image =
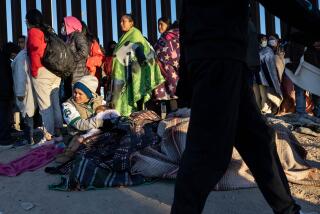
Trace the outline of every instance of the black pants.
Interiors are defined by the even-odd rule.
[[[12,102],[9,100],[0,100],[0,145],[9,145],[13,143],[12,141],[11,134],[11,127],[12,123],[11,119],[12,111]]]
[[[242,63],[234,60],[221,60],[211,61],[194,61],[188,65],[188,71],[192,71],[191,79],[193,83],[191,107],[191,118],[188,132],[186,149],[183,155],[175,187],[175,195],[171,213],[176,214],[194,214],[201,213],[204,207],[207,196],[224,174],[230,161],[233,147],[237,149],[251,171],[263,195],[276,214],[295,214],[299,213],[300,208],[291,197],[289,186],[278,157],[275,144],[272,140],[272,133],[261,116],[255,102],[252,90],[249,86],[248,79],[249,74]]]

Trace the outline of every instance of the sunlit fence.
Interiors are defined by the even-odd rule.
[[[26,28],[24,20],[26,12],[31,9],[36,8],[40,9],[44,16],[46,23],[52,25],[58,33],[63,19],[66,15],[72,15],[85,21],[93,33],[98,36],[101,42],[105,45],[112,40],[117,41],[121,34],[119,27],[118,21],[123,14],[127,13],[131,13],[134,18],[136,27],[142,30],[145,36],[154,44],[158,36],[157,29],[157,19],[162,16],[168,17],[174,20],[179,18],[181,10],[181,5],[183,0],[0,0],[0,44],[10,40],[16,42],[19,36],[26,33]],[[253,20],[257,27],[258,31],[269,34],[274,33],[285,35],[288,27],[285,23],[279,21],[274,16],[263,9],[263,7],[256,2],[252,2],[251,12]],[[318,0],[312,0],[312,3],[318,5]]]

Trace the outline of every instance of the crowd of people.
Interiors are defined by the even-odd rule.
[[[248,130],[242,127],[235,128],[236,118],[243,121],[248,127],[266,130],[258,135],[265,141],[271,141],[271,136],[266,125],[260,117],[256,120],[250,113],[259,109],[259,113],[279,115],[295,112],[302,117],[308,113],[320,118],[320,97],[307,91],[300,85],[295,85],[288,75],[286,69],[294,72],[299,66],[302,58],[320,70],[320,55],[319,44],[313,43],[305,46],[305,42],[299,43],[299,32],[289,32],[289,37],[280,39],[278,35],[258,35],[253,23],[249,19],[247,35],[248,45],[244,49],[245,40],[239,32],[239,43],[225,43],[218,32],[213,32],[214,36],[209,38],[199,34],[193,34],[200,25],[185,26],[188,15],[182,16],[183,26],[179,28],[179,23],[162,16],[158,21],[158,29],[161,35],[156,44],[151,44],[136,27],[132,15],[124,14],[120,21],[120,27],[123,34],[117,43],[113,41],[103,48],[84,22],[72,16],[64,17],[59,34],[55,33],[51,26],[46,24],[40,11],[33,9],[26,14],[26,22],[28,29],[28,35],[19,37],[17,44],[10,42],[3,45],[1,49],[0,61],[2,70],[0,74],[0,148],[29,145],[34,148],[46,145],[54,145],[65,147],[64,152],[56,157],[56,162],[66,164],[75,158],[76,154],[82,154],[82,159],[76,159],[72,168],[82,167],[82,172],[90,174],[92,169],[88,164],[82,162],[89,159],[96,164],[94,170],[113,170],[117,179],[106,182],[110,175],[106,171],[100,172],[105,176],[104,187],[123,184],[121,179],[117,184],[111,183],[129,175],[120,173],[130,168],[132,153],[148,146],[159,143],[159,136],[154,130],[154,123],[166,118],[167,113],[174,112],[181,107],[192,106],[191,121],[187,139],[188,145],[184,154],[176,188],[176,196],[172,213],[187,209],[181,206],[184,196],[189,197],[184,186],[193,179],[190,165],[218,156],[222,165],[214,176],[220,179],[228,165],[233,146],[237,146],[244,158],[252,168],[254,176],[260,173],[250,157],[249,147],[260,151],[252,136],[247,135]],[[209,137],[210,125],[216,117],[211,112],[220,113],[221,137],[216,136],[218,141],[228,142],[225,150],[216,143],[215,156],[205,156],[198,150],[194,153],[197,140],[205,142]],[[266,150],[270,151],[270,162],[276,171],[280,165],[274,148],[270,149],[266,143]],[[109,144],[99,145],[92,153],[82,147],[94,142],[101,142],[107,140]],[[14,143],[12,132],[23,127],[24,139]],[[248,145],[233,144],[236,134],[249,139]],[[43,137],[40,141],[34,142],[34,131],[35,127],[40,125]],[[134,174],[125,184],[142,183],[141,177]],[[274,177],[273,183],[285,182],[283,172]],[[63,173],[60,168],[55,170],[65,174],[71,170],[69,165],[63,165]],[[288,186],[284,184],[280,194],[287,196]],[[64,124],[70,139],[67,143],[63,134]],[[180,46],[183,40],[184,55],[180,55]],[[37,112],[41,117],[41,125],[36,122]],[[201,192],[199,202],[204,200],[207,195]],[[230,120],[221,118],[225,110]],[[191,208],[200,211],[205,204]],[[234,75],[221,74],[220,69],[229,72]],[[258,184],[268,185],[261,177]],[[255,104],[251,104],[251,94],[254,94]],[[207,186],[203,185],[197,189],[205,191]],[[213,39],[222,43],[207,43]],[[233,60],[213,60],[221,57]],[[68,183],[68,189],[78,185]],[[228,155],[217,154],[221,149]],[[205,41],[193,45],[194,40]],[[199,105],[205,100],[209,105]],[[292,209],[299,210],[297,206],[292,205]],[[246,61],[245,70],[241,61]],[[222,112],[222,106],[228,103]],[[189,75],[181,75],[187,71]],[[234,31],[228,28],[226,32]],[[182,31],[183,38],[179,39]],[[225,133],[234,130],[231,134]],[[195,12],[190,9],[190,14]]]
[[[309,114],[319,117],[320,97],[305,90],[293,83],[286,73],[285,69],[296,71],[300,63],[302,56],[308,62],[318,68],[319,68],[318,60],[320,59],[320,51],[316,49],[313,45],[306,47],[293,41],[287,41],[281,40],[277,34],[271,35],[263,35],[261,34],[258,36],[259,40],[259,47],[260,63],[256,70],[253,70],[253,89],[257,104],[262,113],[270,113],[278,115],[295,112],[301,116]],[[292,33],[292,38],[298,33]]]
[[[28,29],[28,35],[19,37],[17,44],[10,42],[2,46],[1,62],[5,67],[2,80],[5,84],[2,85],[3,89],[1,113],[4,119],[1,130],[1,140],[0,145],[5,148],[13,145],[10,134],[13,129],[20,130],[21,126],[25,132],[24,140],[15,144],[15,146],[29,144],[35,147],[42,145],[63,141],[62,130],[64,122],[70,126],[74,126],[81,131],[100,127],[102,122],[89,122],[89,118],[99,105],[104,106],[108,109],[115,109],[122,116],[128,116],[132,113],[140,110],[151,109],[160,113],[160,103],[164,112],[172,106],[176,109],[176,88],[178,80],[179,56],[179,32],[177,22],[172,24],[170,19],[164,17],[159,20],[159,31],[162,35],[154,46],[144,37],[139,29],[135,28],[133,19],[130,14],[123,15],[120,21],[120,26],[123,34],[118,43],[112,41],[104,49],[99,43],[99,39],[92,34],[84,22],[72,16],[65,17],[62,22],[58,40],[63,41],[67,58],[64,62],[57,56],[48,57],[46,54],[57,51],[54,46],[48,43],[54,33],[52,27],[43,22],[41,11],[31,9],[26,16],[26,22]],[[41,115],[44,138],[35,144],[32,136],[35,124],[33,118],[38,111]],[[69,68],[59,70],[47,63],[48,59],[62,64],[67,63]],[[76,120],[75,114],[88,122],[87,126]],[[79,105],[83,105],[86,111],[92,112],[84,116]],[[76,105],[72,108],[68,103]],[[82,124],[81,128],[74,124]]]

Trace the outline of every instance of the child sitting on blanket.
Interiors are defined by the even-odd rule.
[[[98,134],[102,132],[99,128],[94,128],[90,130],[89,130],[84,134],[77,136],[73,137],[73,138],[66,149],[62,155],[57,156],[56,161],[58,163],[64,163],[72,159],[73,158],[75,153],[83,142],[84,142],[84,140],[90,137]],[[97,106],[96,111],[94,117],[102,118],[104,120],[112,119],[120,116],[120,115],[117,111],[112,109],[108,109],[105,105],[102,105],[98,107]]]
[[[73,95],[67,102],[63,103],[63,111],[64,119],[68,126],[69,134],[74,136],[69,145],[66,149],[64,154],[60,155],[56,160],[58,162],[65,162],[71,159],[81,143],[87,138],[100,132],[99,128],[103,126],[103,122],[104,120],[116,118],[121,115],[115,110],[109,109],[104,105],[105,103],[102,97],[99,96],[95,93],[98,86],[98,81],[96,77],[88,75],[83,77],[77,82],[73,85]]]

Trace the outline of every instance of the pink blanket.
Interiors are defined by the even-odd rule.
[[[0,162],[0,175],[11,176],[16,176],[26,171],[34,171],[46,165],[52,161],[56,155],[62,153],[64,149],[60,148],[56,148],[53,144],[48,146],[42,146],[35,149],[29,151],[28,153],[21,157],[11,162],[6,164],[1,164]]]

